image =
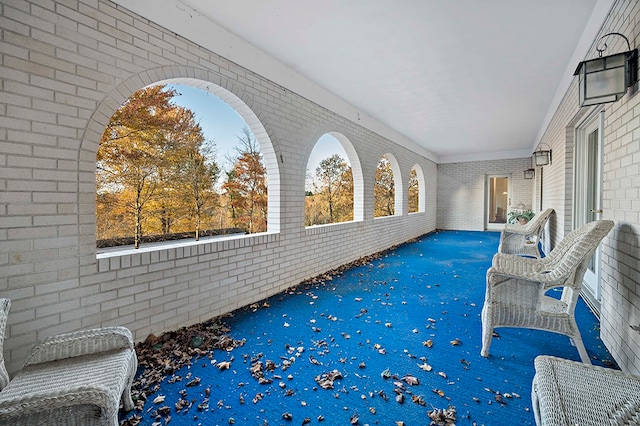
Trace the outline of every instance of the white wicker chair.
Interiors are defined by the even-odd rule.
[[[640,378],[620,371],[549,356],[537,356],[534,362],[536,372],[532,385],[532,402],[536,425],[541,426],[568,426],[572,425],[589,426],[614,425],[640,425]]]
[[[528,258],[510,254],[498,253],[493,257],[492,266],[487,270],[485,302],[482,311],[482,356],[488,357],[494,327],[518,327],[551,331],[569,336],[577,348],[582,361],[591,364],[573,314],[582,285],[582,280],[589,262],[601,240],[609,233],[614,224],[609,219],[591,222],[571,232],[543,259]],[[546,291],[557,287],[563,287],[562,296],[558,299],[546,295]]]
[[[122,327],[106,327],[54,336],[44,340],[29,353],[23,368],[9,383],[3,361],[0,370],[0,385],[4,385],[0,392],[0,424],[24,425],[117,425],[120,400],[127,411],[133,408],[130,390],[137,367],[137,361],[131,331]],[[0,335],[4,337],[4,327],[10,304],[9,299],[0,299],[0,326]]]
[[[551,215],[555,209],[546,209],[533,217],[526,225],[512,224],[506,224],[502,230],[498,250],[501,253],[518,254],[540,258],[539,244],[543,230]]]

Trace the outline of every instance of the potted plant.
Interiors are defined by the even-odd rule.
[[[517,223],[521,225],[528,223],[535,214],[532,210],[522,210],[510,211],[508,214],[508,219],[509,223],[513,224]]]

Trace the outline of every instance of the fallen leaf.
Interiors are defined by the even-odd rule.
[[[450,406],[446,409],[441,409],[435,408],[427,413],[432,420],[432,424],[445,426],[448,425],[454,426],[456,419],[456,410],[454,406]]]
[[[422,406],[426,405],[426,403],[423,397],[418,395],[413,395],[411,398],[412,402]]]
[[[231,365],[231,362],[227,361],[223,361],[217,364],[217,368],[222,371],[225,370],[229,369]]]
[[[426,363],[422,364],[418,364],[418,365],[422,370],[427,371],[427,372],[432,371],[432,366],[431,366]]]
[[[195,378],[186,384],[187,387],[191,387],[196,386],[200,384],[201,380],[199,377],[197,377]]]
[[[402,380],[403,380],[408,384],[412,386],[418,385],[419,384],[419,380],[414,376],[410,375],[407,375],[402,378]]]

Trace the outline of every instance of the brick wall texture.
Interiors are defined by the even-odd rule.
[[[486,209],[487,177],[492,176],[507,176],[510,182],[511,206],[516,209],[519,204],[523,204],[525,208],[539,211],[532,206],[532,199],[533,179],[524,179],[524,170],[531,168],[531,158],[526,158],[488,161],[481,161],[443,164],[438,164],[437,215],[437,228],[442,229],[467,230],[484,230],[486,226]]]
[[[549,238],[545,241],[548,250],[573,228],[574,172],[574,147],[576,130],[589,115],[602,111],[604,115],[602,218],[614,220],[616,225],[601,246],[602,259],[600,284],[602,292],[600,309],[601,335],[603,341],[623,370],[640,374],[640,333],[631,327],[640,325],[640,98],[637,84],[619,101],[592,108],[579,108],[577,78],[565,95],[542,139],[553,151],[553,164],[544,167],[541,199],[538,178],[534,196],[534,204],[542,203],[544,208],[553,207],[557,213],[551,217]],[[606,34],[617,31],[628,37],[632,48],[640,44],[640,3],[632,0],[617,0],[584,59],[597,58],[596,41]],[[620,37],[607,37],[608,48],[606,55],[628,50],[625,41]]]
[[[529,158],[439,165],[367,129],[106,0],[13,0],[0,2],[0,296],[13,299],[4,350],[9,372],[16,372],[34,341],[56,333],[97,326],[117,324],[129,327],[137,339],[198,322],[270,296],[315,275],[441,227],[448,229],[484,229],[484,184],[486,174],[513,174],[513,203],[522,203],[535,209],[556,208],[545,243],[549,249],[571,229],[573,189],[573,133],[586,111],[578,107],[576,82],[570,87],[541,140],[553,149],[553,164],[537,171],[535,181],[524,181],[521,172],[529,166]],[[256,134],[267,165],[269,182],[269,229],[268,233],[124,254],[97,255],[95,245],[95,157],[100,137],[112,113],[131,93],[147,85],[162,82],[189,84],[215,93],[236,109]],[[628,95],[616,103],[605,105],[604,188],[604,217],[616,220],[616,228],[603,243],[602,278],[602,338],[624,370],[640,372],[640,335],[630,327],[640,324],[640,226],[639,222],[640,97]],[[304,229],[304,177],[307,159],[317,139],[329,132],[343,142],[354,170],[356,210],[354,222]],[[417,165],[422,178],[422,211],[407,215],[406,191],[398,191],[397,216],[373,219],[373,178],[379,157],[390,153],[402,188],[406,188],[410,169]],[[639,44],[640,5],[632,0],[617,0],[601,32],[619,31],[631,38],[632,47]]]
[[[435,229],[437,173],[433,162],[227,60],[188,41],[112,3],[103,0],[39,1],[12,0],[0,2],[0,296],[12,299],[4,353],[10,372],[20,368],[27,351],[35,341],[51,334],[84,328],[117,324],[129,327],[137,339],[199,322],[270,296],[303,280]],[[269,231],[264,234],[119,255],[97,255],[95,245],[95,160],[99,140],[112,113],[133,92],[149,84],[161,82],[191,84],[222,97],[242,115],[258,139],[269,172]],[[304,182],[308,156],[317,140],[329,132],[345,143],[355,175],[356,220],[350,223],[304,229]],[[397,216],[373,219],[373,181],[378,160],[385,152],[394,162],[400,183]],[[406,187],[411,169],[416,165],[422,177],[422,212],[407,214]]]

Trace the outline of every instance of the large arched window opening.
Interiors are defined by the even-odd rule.
[[[100,247],[132,243],[137,248],[141,241],[157,241],[225,235],[230,233],[248,234],[279,230],[278,223],[269,224],[270,207],[275,201],[271,193],[271,176],[278,183],[277,162],[266,133],[253,112],[238,97],[221,87],[199,80],[181,79],[158,82],[136,91],[118,108],[107,125],[97,152],[96,238]],[[263,155],[262,146],[267,148],[267,155]]]
[[[305,182],[305,226],[319,225],[351,221],[353,220],[353,177],[352,168],[344,149],[338,140],[329,134],[325,134],[316,143],[309,158]]]
[[[362,220],[362,175],[357,155],[352,145],[345,136],[337,132],[330,132],[321,136],[314,146],[310,154],[305,175],[305,226],[310,226],[344,222],[356,220]]]
[[[398,162],[392,154],[387,153],[381,156],[375,173],[374,188],[374,218],[398,215],[402,215],[402,202],[401,204],[403,189]]]
[[[409,174],[408,191],[408,213],[424,212],[426,207],[425,196],[426,192],[424,174],[421,167],[417,164],[412,167]]]

